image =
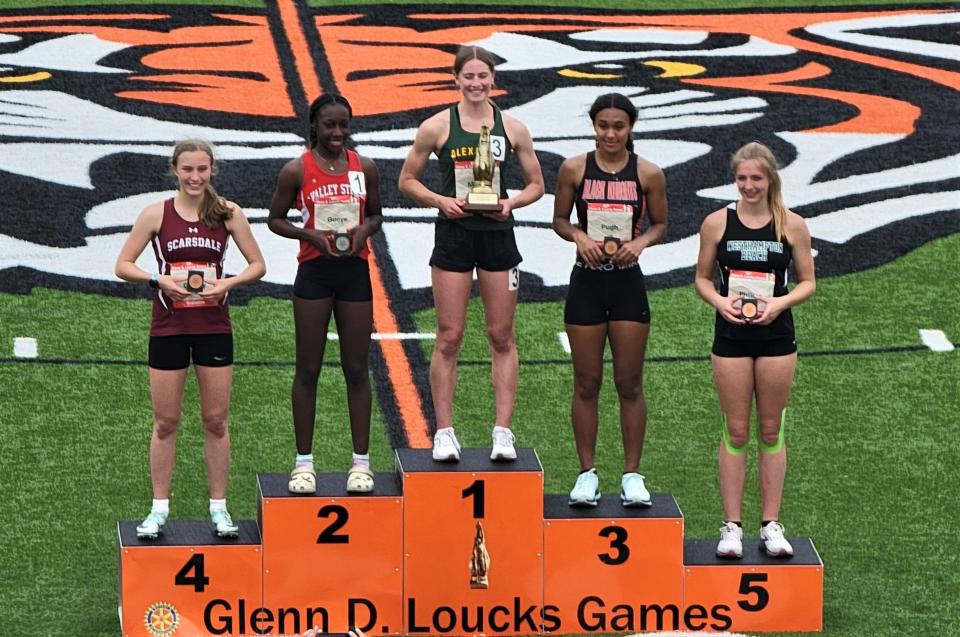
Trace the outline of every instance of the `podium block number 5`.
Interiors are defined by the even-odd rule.
[[[747,596],[752,595],[756,595],[756,601],[752,603],[749,599],[738,601],[737,603],[739,607],[748,612],[758,612],[765,608],[769,602],[769,592],[757,582],[766,582],[768,578],[767,574],[763,573],[742,573],[740,581],[739,593]]]

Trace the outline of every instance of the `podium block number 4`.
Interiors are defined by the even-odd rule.
[[[204,562],[204,553],[194,553],[187,561],[174,577],[174,584],[178,586],[192,586],[195,592],[202,593],[210,583],[210,578],[205,575]]]

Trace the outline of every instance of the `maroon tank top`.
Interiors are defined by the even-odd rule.
[[[199,222],[186,221],[175,211],[173,198],[165,201],[161,226],[152,243],[157,262],[158,272],[163,275],[180,274],[186,275],[190,271],[203,271],[205,280],[223,278],[223,264],[230,235],[223,223],[212,229]],[[184,301],[174,301],[157,289],[154,296],[150,336],[165,336],[185,334],[201,334],[228,333],[232,332],[226,296],[220,301],[208,300],[195,296]]]

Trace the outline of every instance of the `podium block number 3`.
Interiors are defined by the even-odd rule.
[[[598,557],[601,562],[608,565],[620,565],[625,563],[629,558],[630,554],[630,550],[626,543],[628,536],[627,530],[619,526],[607,526],[600,530],[598,536],[608,538],[610,543],[610,553],[598,553]]]

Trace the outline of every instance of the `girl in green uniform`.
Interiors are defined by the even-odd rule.
[[[473,274],[476,269],[485,315],[487,333],[492,355],[492,372],[495,401],[495,419],[491,458],[497,460],[515,460],[514,437],[510,429],[518,377],[518,359],[514,334],[514,318],[519,282],[520,255],[515,243],[513,210],[537,201],[544,193],[543,178],[528,129],[519,121],[501,112],[489,98],[495,75],[493,56],[488,51],[474,46],[460,48],[454,63],[454,80],[463,97],[458,103],[423,121],[399,175],[399,191],[421,205],[439,209],[435,230],[435,246],[430,260],[437,325],[435,346],[431,360],[430,379],[437,429],[434,439],[433,458],[442,461],[459,461],[460,447],[452,426],[452,402],[456,384],[457,359],[463,337]],[[464,201],[473,178],[472,165],[481,127],[485,125],[490,129],[490,150],[496,164],[492,186],[499,195],[500,210],[475,214],[463,211]],[[525,187],[511,197],[506,191],[504,170],[511,156],[517,159]],[[431,191],[420,179],[432,153],[437,156],[442,178],[441,193]]]

